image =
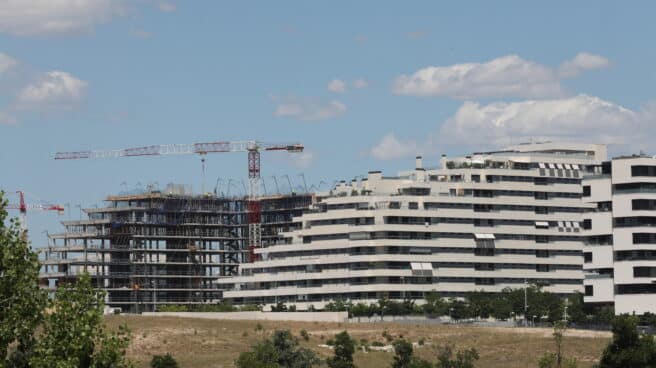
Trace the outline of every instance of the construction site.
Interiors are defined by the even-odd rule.
[[[314,202],[314,195],[307,193],[295,193],[290,187],[290,194],[260,195],[260,150],[299,152],[304,148],[298,144],[275,145],[250,141],[246,142],[223,142],[154,146],[112,151],[63,152],[55,154],[54,159],[84,159],[176,154],[199,154],[205,172],[205,154],[223,152],[247,152],[250,194],[238,197],[212,193],[193,194],[186,186],[170,184],[163,190],[149,189],[140,192],[108,196],[103,207],[82,209],[86,219],[63,221],[64,232],[48,234],[48,246],[41,250],[42,271],[40,276],[42,286],[53,289],[62,283],[72,281],[86,273],[90,276],[94,285],[106,292],[106,306],[128,312],[156,311],[159,305],[195,305],[215,303],[222,299],[222,292],[215,283],[220,278],[238,275],[239,264],[256,261],[255,249],[288,242],[282,235],[301,226],[293,220]]]

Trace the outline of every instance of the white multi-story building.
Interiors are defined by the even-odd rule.
[[[389,178],[377,171],[369,172],[366,179],[341,183],[320,198],[317,204],[299,218],[303,228],[285,234],[288,243],[255,250],[262,257],[257,262],[240,265],[240,275],[218,281],[225,298],[237,304],[286,302],[295,304],[301,309],[311,306],[321,309],[326,302],[340,298],[358,302],[372,302],[384,296],[394,299],[423,299],[426,292],[437,291],[443,296],[461,296],[470,291],[498,292],[507,287],[520,289],[526,283],[542,283],[548,291],[560,294],[584,292],[583,251],[588,233],[581,228],[583,215],[597,215],[598,203],[582,199],[582,181],[585,176],[594,174],[606,159],[606,146],[564,143],[537,143],[514,146],[494,152],[476,153],[465,157],[449,158],[442,156],[440,169],[425,169],[419,157],[414,170]]]
[[[656,159],[642,155],[626,157],[619,157],[604,163],[597,169],[598,175],[586,178],[583,183],[584,201],[597,204],[598,212],[584,215],[582,224],[591,231],[588,245],[584,248],[585,290],[585,299],[586,303],[614,304],[616,314],[656,312]]]

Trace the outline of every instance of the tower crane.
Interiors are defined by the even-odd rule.
[[[53,155],[54,160],[95,159],[129,157],[198,154],[201,158],[203,177],[203,184],[205,173],[205,156],[209,153],[248,152],[248,173],[250,184],[250,194],[247,205],[249,232],[249,258],[252,263],[256,258],[254,249],[261,247],[261,205],[259,201],[260,163],[260,151],[285,151],[293,153],[304,151],[304,146],[299,143],[266,143],[252,140],[250,141],[224,141],[184,144],[171,144],[155,145],[114,150],[101,150],[66,152],[58,152]]]
[[[15,192],[19,195],[19,203],[11,203],[6,206],[6,209],[13,210],[18,210],[20,214],[21,222],[21,228],[23,233],[25,237],[27,233],[27,211],[35,210],[46,211],[57,211],[61,215],[64,211],[64,206],[45,203],[29,204],[25,203],[24,192],[22,191]]]

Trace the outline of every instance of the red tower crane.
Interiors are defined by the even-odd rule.
[[[58,152],[53,155],[54,160],[115,158],[125,157],[194,154],[200,155],[203,173],[203,184],[205,173],[205,156],[209,153],[242,152],[248,152],[248,173],[250,184],[250,196],[247,204],[249,231],[249,257],[251,262],[256,259],[254,249],[261,247],[261,205],[259,201],[260,167],[260,151],[274,151],[303,152],[304,146],[299,143],[265,143],[257,141],[221,141],[203,143],[155,145],[114,150],[79,151],[73,152]]]
[[[11,203],[7,205],[6,209],[13,210],[18,210],[20,214],[21,220],[21,227],[24,232],[28,231],[27,230],[27,210],[53,211],[57,211],[59,215],[62,214],[64,210],[63,206],[45,203],[29,204],[25,203],[24,192],[22,191],[15,192],[19,195],[19,204],[13,204]]]

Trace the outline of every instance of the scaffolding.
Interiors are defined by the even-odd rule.
[[[42,284],[55,287],[60,283],[74,280],[85,272],[89,274],[96,288],[106,291],[105,305],[128,312],[155,311],[158,305],[174,304],[191,305],[215,303],[221,300],[222,294],[215,281],[220,278],[238,275],[239,264],[252,261],[249,252],[249,203],[254,199],[245,197],[196,196],[185,194],[167,194],[154,191],[139,194],[108,196],[103,208],[86,208],[87,219],[75,221],[62,221],[66,232],[49,235],[49,245],[41,252],[42,271],[40,275]],[[315,201],[312,194],[292,194],[256,198],[262,211],[261,247],[289,242],[281,234],[300,227],[294,220]]]

